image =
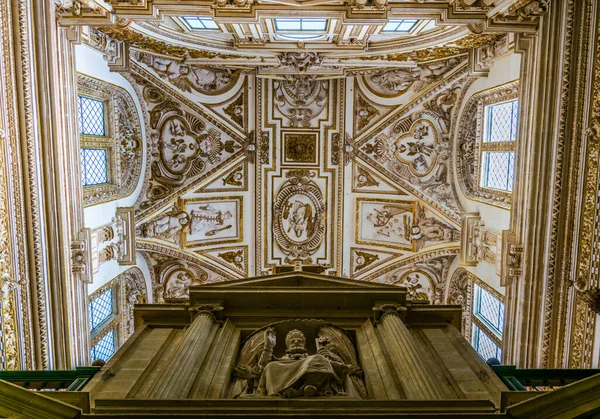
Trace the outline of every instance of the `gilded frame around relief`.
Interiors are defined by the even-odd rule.
[[[182,200],[183,207],[183,211],[188,213],[188,205],[199,203],[219,203],[234,202],[236,207],[236,214],[231,215],[232,220],[236,221],[236,233],[235,237],[230,237],[219,239],[196,240],[188,241],[188,233],[192,225],[192,221],[190,221],[190,225],[182,233],[182,238],[183,248],[194,248],[207,245],[218,245],[232,243],[238,243],[243,241],[243,197],[239,196],[216,196],[218,197],[196,198],[187,198]],[[191,214],[189,218],[193,218]]]
[[[390,244],[390,242],[383,241],[363,240],[360,235],[362,217],[361,214],[361,203],[372,203],[391,204],[400,207],[404,207],[403,210],[407,210],[410,206],[410,214],[412,214],[412,221],[414,222],[416,215],[416,201],[383,199],[375,198],[357,198],[356,201],[355,236],[355,243],[358,244],[410,251],[412,252],[416,251],[416,240],[410,238],[411,246]]]

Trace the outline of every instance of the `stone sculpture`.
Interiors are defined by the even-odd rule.
[[[273,355],[277,340],[275,328],[269,327],[253,336],[242,348],[234,376],[238,379],[233,383],[231,396],[235,398],[248,396],[257,397],[279,396],[288,398],[316,396],[320,397],[343,396],[366,398],[366,391],[362,378],[362,371],[357,364],[355,349],[346,335],[334,326],[324,325],[319,328],[316,340],[316,353],[308,354],[306,335],[298,329],[293,329],[285,335],[285,355],[279,358]]]

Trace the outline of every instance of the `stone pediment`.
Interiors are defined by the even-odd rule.
[[[293,288],[295,289],[308,287],[311,288],[354,288],[363,290],[366,288],[388,289],[397,291],[404,288],[393,285],[383,284],[372,282],[366,282],[331,276],[319,274],[303,272],[290,272],[246,279],[242,280],[224,282],[213,284],[206,284],[193,287],[190,288],[191,292],[195,290],[203,290],[207,288],[231,288],[262,287]]]

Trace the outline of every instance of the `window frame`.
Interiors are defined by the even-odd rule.
[[[517,112],[520,110],[520,106],[518,97],[503,97],[497,98],[493,96],[490,98],[485,98],[479,102],[479,117],[477,133],[478,154],[477,171],[478,188],[487,192],[504,198],[511,197],[515,182],[516,144],[518,140],[518,133],[519,125],[517,113],[517,124],[515,128],[515,139],[508,141],[489,141],[488,138],[491,129],[490,110],[494,106],[511,102],[517,102],[518,106]],[[501,189],[488,186],[488,181],[484,186],[484,179],[489,179],[489,171],[484,173],[484,165],[489,165],[490,153],[511,153],[513,158],[509,157],[509,171],[512,165],[512,174],[511,189]]]
[[[508,101],[519,98],[520,81],[517,79],[506,83],[475,92],[468,99],[462,109],[458,124],[457,139],[457,174],[460,187],[466,198],[500,208],[510,210],[512,203],[512,193],[503,190],[481,187],[481,179],[482,151],[493,151],[493,148],[505,143],[487,142],[485,146],[486,150],[482,150],[485,121],[485,106]],[[515,170],[517,169],[519,156],[515,155]],[[518,179],[513,177],[515,187],[518,183]],[[516,142],[514,146],[516,152]]]
[[[403,18],[396,19],[392,18],[387,21],[384,25],[380,32],[387,34],[408,34],[412,33],[415,28],[418,27],[421,20],[417,19],[401,19]],[[399,30],[397,29],[407,21],[413,22],[412,26],[407,30]],[[385,29],[388,25],[397,23],[396,29]]]
[[[189,31],[209,32],[210,31],[222,31],[219,25],[212,16],[181,16],[180,18],[182,23],[184,24]],[[189,23],[188,19],[194,19],[201,22],[205,27],[203,28],[198,28],[194,27]],[[215,28],[207,28],[202,20],[212,21],[217,27]]]
[[[81,183],[85,192],[95,193],[97,191],[112,187],[116,187],[115,177],[113,169],[116,158],[116,150],[114,146],[114,130],[112,126],[112,113],[113,107],[110,98],[94,95],[84,92],[78,91],[78,118],[80,118],[79,97],[84,97],[104,103],[104,135],[92,135],[79,132],[80,138],[80,149],[102,149],[106,150],[106,178],[108,180],[104,183],[92,184],[85,185],[83,177],[83,172],[82,175]],[[81,160],[81,151],[80,153],[80,162],[83,170],[83,163]]]
[[[87,144],[80,146],[80,152],[82,179],[82,186],[85,188],[96,187],[111,184],[111,166],[110,162],[111,160],[110,155],[111,151],[110,147],[106,146],[93,147]],[[83,154],[83,150],[103,150],[105,153],[106,179],[106,181],[101,183],[85,183],[85,178],[87,177],[84,173],[87,169],[84,168]]]
[[[477,348],[474,343],[476,333],[484,333],[499,349],[502,356],[503,352],[503,331],[496,328],[483,316],[478,312],[479,308],[478,306],[481,296],[476,287],[483,291],[487,292],[492,297],[496,299],[502,304],[503,312],[502,324],[504,324],[506,308],[504,304],[504,296],[475,275],[469,275],[472,279],[470,286],[471,305],[470,310],[470,333],[469,340],[471,344],[478,353]],[[474,326],[480,331],[476,332]]]
[[[276,33],[281,35],[288,36],[291,34],[297,34],[314,36],[317,35],[323,35],[327,33],[330,25],[330,19],[326,18],[302,18],[291,17],[287,18],[273,18],[273,26]],[[304,21],[324,21],[325,24],[324,29],[303,29],[302,25]],[[280,29],[278,23],[280,21],[299,21],[300,25],[300,29]]]

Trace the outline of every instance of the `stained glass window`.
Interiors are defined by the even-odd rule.
[[[485,361],[491,358],[495,358],[502,362],[502,351],[500,347],[482,330],[475,324],[472,325],[472,345],[479,354]]]
[[[80,134],[84,135],[99,136],[105,136],[104,101],[99,100],[80,95],[78,96],[79,106],[79,124]]]
[[[414,19],[390,19],[381,31],[385,32],[410,32],[418,21]]]
[[[481,186],[483,187],[508,191],[512,191],[514,179],[515,153],[507,151],[505,152],[485,152],[482,153],[481,172]]]
[[[194,30],[216,30],[220,28],[215,21],[209,17],[203,17],[193,16],[195,17],[189,16],[191,17],[183,17],[183,19],[190,28]]]
[[[318,19],[296,18],[285,18],[283,19],[275,19],[275,27],[277,31],[282,32],[322,32],[326,31],[327,27],[328,19]]]
[[[89,302],[89,313],[90,331],[95,329],[109,318],[111,317],[114,312],[114,305],[113,288],[112,287]]]
[[[504,303],[494,296],[491,293],[475,284],[474,287],[474,293],[473,314],[501,338],[502,334],[504,323]]]
[[[117,340],[115,335],[115,331],[116,330],[112,329],[104,336],[92,347],[91,352],[91,360],[99,360],[108,361],[116,351],[116,344]]]
[[[108,183],[108,175],[107,171],[108,167],[107,162],[107,150],[103,148],[81,148],[81,164],[83,185],[88,186]]]
[[[519,104],[517,100],[510,101],[487,106],[485,118],[486,124],[486,129],[483,142],[499,142],[516,141],[518,125],[518,112]]]

